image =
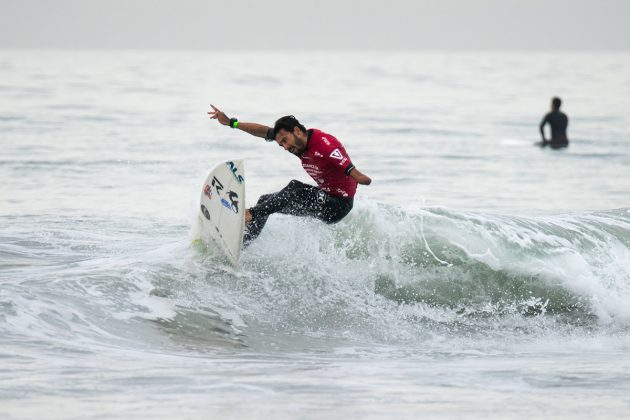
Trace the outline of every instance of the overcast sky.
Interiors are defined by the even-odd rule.
[[[375,2],[370,0],[220,0],[0,0],[0,48],[114,48],[258,50],[298,49],[389,50],[425,49],[576,50],[630,50],[630,0],[384,0]]]

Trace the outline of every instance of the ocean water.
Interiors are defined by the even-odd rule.
[[[1,418],[368,418],[630,418],[630,73],[629,53],[562,53],[438,52],[380,53],[259,53],[4,50],[0,52],[0,410]],[[358,168],[373,178],[373,185],[360,187],[352,214],[337,225],[274,215],[257,241],[244,251],[240,266],[233,270],[212,246],[193,245],[201,182],[217,161],[245,158],[248,202],[283,187],[290,179],[309,181],[296,158],[273,145],[207,119],[210,102],[239,119],[269,124],[286,113],[340,138]],[[569,119],[569,149],[542,149],[532,144],[539,139],[538,126],[554,95],[562,96]]]

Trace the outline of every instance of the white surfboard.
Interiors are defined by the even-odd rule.
[[[222,163],[213,169],[207,177],[202,187],[200,202],[199,215],[200,239],[209,244],[215,243],[226,255],[232,264],[236,266],[238,263],[242,247],[245,218],[245,189],[244,166],[243,160],[235,160]]]

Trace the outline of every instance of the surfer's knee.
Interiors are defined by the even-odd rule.
[[[280,191],[279,196],[280,196],[286,199],[291,199],[288,197],[294,197],[296,193],[298,193],[302,188],[303,183],[297,180],[292,180]]]
[[[271,194],[265,194],[260,196],[257,202],[257,205],[264,203],[267,200],[273,195]]]
[[[300,186],[303,184],[299,181],[294,179],[289,182],[289,184],[284,188],[286,189],[290,189],[292,190],[299,186]]]

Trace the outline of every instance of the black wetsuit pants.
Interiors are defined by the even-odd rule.
[[[256,205],[250,209],[252,220],[247,224],[244,239],[245,246],[258,236],[262,230],[269,216],[274,213],[313,217],[328,223],[336,223],[345,217],[353,207],[353,199],[351,198],[333,196],[314,186],[309,185],[293,179],[285,188],[278,192],[261,196]]]

